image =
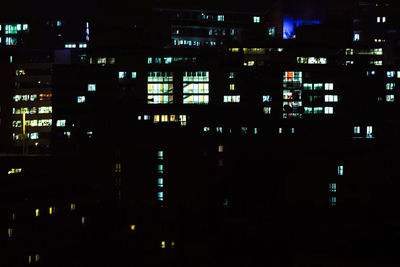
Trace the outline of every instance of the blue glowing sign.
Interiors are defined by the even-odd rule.
[[[305,25],[320,24],[320,21],[316,20],[296,20],[291,17],[289,17],[285,16],[283,22],[283,39],[292,39],[296,37],[296,28],[300,26]]]

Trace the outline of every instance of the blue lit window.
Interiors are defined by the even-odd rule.
[[[84,103],[86,99],[85,100],[85,96],[78,96],[77,99],[77,103]]]
[[[134,80],[135,78],[136,80],[137,74],[136,72],[132,72],[131,76]]]
[[[121,79],[126,78],[127,73],[125,72],[119,72],[118,75],[119,79]]]
[[[164,60],[165,64],[171,64],[172,62],[172,57],[164,57]]]
[[[158,178],[158,187],[163,187],[163,178]]]
[[[224,21],[224,15],[218,15],[217,20],[220,21]]]
[[[159,164],[158,167],[157,171],[158,169],[158,173],[163,173],[163,165]]]
[[[339,165],[338,168],[338,174],[339,176],[343,176],[343,165]]]
[[[158,192],[158,200],[163,201],[163,192]]]
[[[329,205],[332,206],[336,206],[336,198],[337,197],[334,196],[330,197],[329,201]]]
[[[336,183],[329,183],[329,192],[336,192]]]
[[[395,71],[387,71],[387,77],[389,78],[393,78],[395,75]]]
[[[62,23],[61,21],[57,21],[57,27],[59,27],[63,24]]]
[[[158,157],[157,158],[161,160],[163,160],[163,154],[164,156],[163,151],[158,151],[158,155],[157,153]]]
[[[150,57],[148,57],[148,64],[152,64],[152,58]]]
[[[254,16],[253,18],[253,22],[256,23],[260,23],[260,17],[258,16]]]

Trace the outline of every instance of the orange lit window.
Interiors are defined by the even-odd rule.
[[[286,80],[291,81],[292,81],[294,76],[294,72],[286,72]]]
[[[39,100],[51,100],[52,96],[52,94],[39,94]]]
[[[133,232],[134,231],[136,227],[135,225],[131,225],[130,228]]]

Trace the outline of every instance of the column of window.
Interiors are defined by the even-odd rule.
[[[302,72],[286,71],[283,76],[283,118],[297,117],[301,118],[303,113],[301,109],[302,105],[301,97],[302,95]]]
[[[164,151],[161,150],[157,152],[158,167],[157,168],[157,193],[158,201],[160,201],[160,206],[163,207],[164,195],[164,167],[163,163],[164,157]]]

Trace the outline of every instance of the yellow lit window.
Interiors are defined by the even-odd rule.
[[[230,89],[231,91],[235,90],[235,84],[230,84]]]
[[[171,248],[174,248],[175,246],[175,242],[173,240],[171,243]]]
[[[161,117],[161,121],[164,122],[168,122],[168,115],[162,115]]]
[[[161,248],[165,248],[165,241],[162,241],[161,244]]]
[[[71,203],[70,207],[72,212],[73,211],[77,208],[76,207],[75,203]]]
[[[32,256],[28,256],[28,263],[30,264],[32,261]]]
[[[36,209],[35,211],[35,215],[37,218],[40,214],[39,209]]]
[[[35,254],[35,262],[39,262],[39,254]]]
[[[218,152],[223,152],[224,149],[223,145],[219,145],[218,148]]]
[[[12,220],[15,221],[16,219],[16,213],[12,213]]]
[[[160,116],[158,115],[154,115],[154,123],[158,123],[160,120]]]
[[[229,52],[231,52],[235,53],[239,52],[239,48],[229,48]]]
[[[133,232],[136,228],[136,226],[134,225],[130,225],[130,228]]]
[[[55,210],[55,207],[49,207],[49,213],[50,215],[54,214]]]
[[[176,115],[170,115],[170,122],[178,122],[178,120]]]
[[[116,165],[115,172],[120,173],[121,171],[121,163],[116,163]]]

